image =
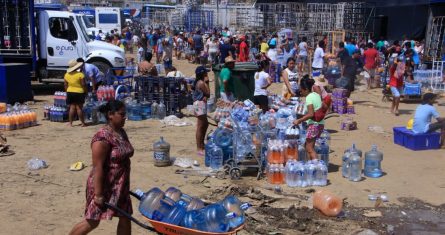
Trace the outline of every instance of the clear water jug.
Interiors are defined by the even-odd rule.
[[[157,102],[155,101],[154,101],[151,106],[151,117],[154,119],[158,118],[158,106],[159,106]]]
[[[362,169],[362,160],[358,153],[356,152],[351,152],[351,154],[349,160],[349,180],[352,181],[356,182],[361,180],[362,176],[361,177]]]
[[[162,102],[164,101],[160,101],[160,103],[157,109],[157,111],[158,119],[162,120],[163,119],[166,117],[166,107],[164,103]]]
[[[166,142],[162,137],[159,138],[161,139],[153,144],[154,158],[154,165],[159,167],[168,166],[171,164],[170,155],[170,144]]]
[[[317,155],[319,160],[323,161],[326,165],[327,166],[329,166],[329,151],[330,151],[328,143],[326,140],[320,140],[319,143],[317,150],[316,148]]]
[[[211,169],[216,170],[221,169],[223,165],[223,159],[224,155],[223,154],[223,150],[219,147],[217,145],[213,145],[209,150],[210,151],[209,156],[210,160],[209,164]]]
[[[351,153],[352,152],[347,151],[347,153],[346,151],[342,157],[342,176],[345,178],[349,178],[349,160]]]
[[[154,211],[153,215],[153,219],[159,221],[175,225],[179,225],[183,219],[183,218],[186,213],[186,204],[182,201],[175,202],[171,199],[167,197],[164,198],[160,200],[160,205],[158,209]]]
[[[372,146],[371,150],[365,153],[365,161],[364,172],[365,176],[373,178],[377,178],[382,176],[383,173],[381,169],[381,162],[383,159],[383,153],[379,152],[376,145],[372,145]]]
[[[145,120],[151,118],[151,106],[150,102],[148,102],[144,97],[144,99],[141,103],[141,115],[143,120]]]
[[[160,200],[164,198],[165,196],[164,192],[158,188],[156,187],[155,187],[145,193],[139,189],[135,190],[135,194],[137,194],[140,198],[139,210],[141,214],[150,219],[154,219],[153,218],[154,211],[158,209],[160,205]]]

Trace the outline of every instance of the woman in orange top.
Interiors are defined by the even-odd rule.
[[[82,127],[86,126],[84,120],[83,111],[82,111],[85,100],[85,92],[87,91],[86,84],[84,78],[84,74],[80,70],[84,63],[74,60],[69,60],[69,67],[64,77],[64,81],[65,89],[67,93],[67,99],[66,101],[69,106],[69,125],[72,126],[72,124],[76,110]]]

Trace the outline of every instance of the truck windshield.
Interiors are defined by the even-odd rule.
[[[90,28],[94,27],[94,26],[91,21],[91,18],[86,15],[82,15],[83,20],[85,24],[86,28]]]
[[[117,24],[118,22],[118,15],[115,13],[103,13],[99,14],[99,23],[108,24]]]
[[[85,23],[82,18],[82,17],[78,15],[77,14],[76,19],[80,27],[80,29],[84,37],[87,42],[91,41],[90,37],[89,36],[86,31],[85,27]]]

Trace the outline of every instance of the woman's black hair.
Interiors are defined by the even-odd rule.
[[[286,62],[286,67],[290,61],[293,61],[295,63],[296,62],[295,58],[291,57],[289,57]]]
[[[257,62],[258,67],[257,72],[261,72],[262,71],[269,65],[269,61],[267,60],[262,60]]]
[[[146,50],[144,57],[146,61],[150,62],[152,58],[153,54],[151,52],[147,51]]]
[[[325,46],[325,42],[322,40],[320,40],[318,44],[320,48],[323,48],[324,50]]]
[[[196,90],[196,86],[198,81],[204,81],[205,76],[204,75],[208,73],[199,73],[195,75],[195,80],[193,82],[193,86]]]
[[[300,88],[303,89],[311,91],[313,86],[315,83],[316,82],[312,79],[310,79],[308,75],[306,75],[301,79],[300,84]]]
[[[108,121],[108,114],[109,112],[114,113],[120,110],[120,109],[125,107],[125,105],[122,101],[116,100],[113,100],[109,101],[105,104],[101,105],[99,108],[99,112],[101,112],[106,118]]]

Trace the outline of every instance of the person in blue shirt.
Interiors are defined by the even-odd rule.
[[[105,78],[104,73],[99,70],[98,67],[93,64],[89,63],[85,63],[83,59],[78,57],[77,62],[83,63],[82,69],[81,69],[85,77],[85,81],[86,81],[88,89],[88,91],[92,91],[94,93],[96,92],[99,86],[103,85]]]
[[[353,40],[349,41],[351,42],[347,42],[347,45],[346,43],[345,48],[348,52],[350,56],[352,56],[354,52],[355,52],[357,48],[356,49],[355,41]]]
[[[412,131],[415,133],[425,133],[432,132],[436,131],[440,129],[441,131],[441,145],[443,149],[443,145],[445,138],[445,118],[441,118],[435,107],[433,106],[436,95],[432,93],[427,93],[423,95],[422,104],[417,107],[415,112],[413,126]],[[432,123],[432,118],[435,118],[438,122]]]

